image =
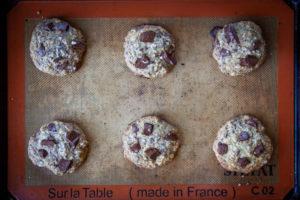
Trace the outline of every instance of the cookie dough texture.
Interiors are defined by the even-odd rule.
[[[122,140],[123,141],[124,157],[126,158],[139,167],[152,169],[166,164],[173,160],[175,154],[178,149],[180,144],[178,132],[177,128],[176,128],[165,121],[155,116],[148,116],[137,120],[129,124],[127,128],[123,133]]]
[[[88,142],[85,135],[81,129],[77,125],[73,123],[67,123],[59,121],[53,121],[47,124],[46,124],[41,127],[39,132],[30,137],[28,148],[28,155],[33,164],[38,166],[47,168],[52,171],[56,175],[63,175],[69,173],[73,173],[82,163],[85,159],[88,151]]]
[[[176,63],[175,52],[175,44],[173,39],[171,35],[163,28],[159,26],[151,25],[141,25],[130,30],[127,35],[125,39],[124,46],[124,54],[126,63],[128,67],[135,75],[147,78],[161,77],[167,74],[173,67]]]
[[[265,58],[266,54],[266,45],[265,41],[262,36],[262,32],[260,27],[253,22],[249,21],[240,21],[240,22],[228,24],[221,28],[216,31],[214,44],[213,55],[214,59],[218,62],[219,67],[222,72],[231,76],[235,76],[243,74],[248,73],[258,68],[263,62]]]
[[[272,144],[270,139],[264,132],[265,129],[260,121],[254,117],[247,115],[243,115],[236,117],[229,121],[218,131],[217,136],[213,144],[213,150],[221,166],[227,170],[232,171],[247,173],[260,168],[264,165],[270,160],[273,150]]]
[[[82,33],[78,30],[73,27],[65,21],[55,18],[45,19],[34,28],[30,44],[30,55],[32,59],[35,66],[41,71],[49,74],[59,76],[63,76],[75,72],[80,66],[81,61],[84,53],[86,49],[86,42],[84,37]]]

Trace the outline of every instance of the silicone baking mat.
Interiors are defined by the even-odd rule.
[[[25,106],[26,148],[30,136],[39,130],[41,125],[53,119],[76,122],[82,127],[87,136],[90,143],[89,153],[86,162],[73,174],[61,177],[52,175],[50,171],[34,166],[29,159],[26,151],[26,185],[121,185],[144,184],[222,184],[255,183],[274,184],[278,183],[277,124],[277,27],[277,17],[257,17],[255,18],[137,18],[133,19],[123,18],[96,18],[92,19],[70,18],[66,19],[74,26],[82,30],[87,40],[87,51],[83,61],[81,69],[72,75],[63,77],[54,77],[41,72],[35,68],[29,55],[29,44],[33,28],[42,19],[25,19],[25,84],[26,102]],[[262,169],[246,176],[240,174],[226,173],[219,165],[212,150],[212,143],[219,128],[229,119],[240,114],[251,114],[258,117],[266,127],[266,132],[272,139],[275,149],[270,163]],[[137,168],[122,156],[121,135],[128,123],[142,116],[153,114],[162,115],[166,120],[175,125],[181,130],[182,144],[174,161],[167,165],[153,170],[141,169]],[[267,44],[267,57],[264,64],[256,71],[245,76],[233,77],[225,75],[218,69],[216,61],[212,57],[212,39],[208,32],[216,25],[221,26],[225,24],[247,19],[252,20],[262,27],[264,37]],[[176,55],[178,63],[172,71],[164,77],[150,80],[134,76],[126,67],[123,55],[123,44],[124,38],[130,29],[141,24],[154,24],[163,26],[174,36],[176,43]]]
[[[294,69],[293,64],[294,12],[282,1],[262,0],[242,1],[234,0],[198,1],[194,0],[186,1],[173,0],[149,1],[120,0],[116,1],[21,1],[7,14],[8,128],[8,189],[18,199],[154,199],[210,199],[214,198],[247,199],[281,199],[294,187],[293,83]],[[275,148],[270,164],[260,170],[247,175],[225,172],[218,164],[211,150],[211,146],[217,130],[231,117],[245,113],[255,115],[263,122]],[[44,17],[54,17],[64,18],[74,26],[82,30],[88,41],[88,48],[81,69],[74,74],[63,78],[52,77],[37,70],[28,55],[28,46],[32,28]],[[90,142],[90,151],[86,162],[73,174],[60,177],[55,176],[48,171],[32,165],[27,156],[27,147],[28,137],[38,131],[41,125],[54,119],[76,122],[83,128]],[[219,71],[216,63],[211,56],[212,42],[209,32],[213,26],[241,20],[242,19],[253,20],[262,27],[268,50],[267,60],[258,70],[245,76],[237,77],[228,77]],[[148,114],[158,114],[174,125],[178,126],[182,134],[182,145],[174,161],[166,166],[153,170],[139,169],[123,158],[121,144],[121,133],[131,121]],[[176,54],[178,62],[173,71],[163,78],[152,80],[141,79],[135,76],[125,67],[122,44],[127,31],[134,26],[143,23],[151,23],[163,26],[175,37],[177,47]]]

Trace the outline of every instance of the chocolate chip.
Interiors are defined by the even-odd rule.
[[[48,126],[48,130],[51,131],[56,132],[56,127],[54,123],[50,123]]]
[[[56,65],[55,68],[58,70],[62,70],[66,69],[66,68],[68,65],[69,64],[67,60],[65,61],[61,64],[60,65]]]
[[[172,141],[177,141],[178,139],[178,138],[177,134],[170,132],[164,137],[165,140]]]
[[[174,51],[171,53],[170,54],[165,51],[161,52],[161,55],[160,55],[163,60],[166,60],[164,61],[171,65],[176,65],[177,62],[175,57],[175,53]]]
[[[252,119],[250,119],[245,122],[245,123],[256,128],[257,128],[257,123]]]
[[[253,152],[253,154],[257,157],[258,157],[265,151],[264,147],[262,143],[261,143],[257,146],[256,146]]]
[[[249,139],[249,136],[247,132],[244,131],[242,132],[241,133],[238,137],[238,138],[240,141],[244,141]]]
[[[153,129],[153,125],[148,123],[145,123],[144,127],[143,134],[148,136],[152,134]]]
[[[72,160],[69,160],[61,159],[58,164],[59,169],[64,173],[66,173],[66,172],[70,167],[72,163]]]
[[[50,23],[46,24],[44,27],[45,30],[50,31],[54,31],[54,25],[51,21]]]
[[[138,126],[135,124],[134,125],[133,123],[132,128],[133,133],[137,133],[139,130]]]
[[[255,56],[251,55],[247,55],[246,58],[241,58],[240,60],[240,64],[241,66],[252,67],[256,65],[258,61],[258,58]]]
[[[228,149],[228,145],[220,142],[218,144],[218,149],[217,150],[220,155],[223,155],[227,153]]]
[[[252,50],[257,50],[261,47],[262,43],[261,40],[255,40],[253,43]]]
[[[142,57],[137,59],[135,63],[135,67],[141,69],[143,69],[147,67],[150,63],[150,59],[144,54]]]
[[[73,131],[71,133],[70,131],[67,135],[67,138],[70,144],[74,147],[78,144],[79,140],[79,134],[77,132]]]
[[[42,55],[42,57],[46,55],[45,46],[44,47],[43,43],[41,43],[39,49],[39,53],[41,57]]]
[[[156,148],[150,148],[145,151],[145,152],[150,159],[155,160],[156,160],[156,158],[162,153]]]
[[[83,50],[87,47],[86,46],[84,43],[77,41],[76,44],[72,45],[72,48],[75,49],[79,50]]]
[[[214,27],[213,28],[210,32],[210,35],[214,38],[216,38],[217,32],[224,27],[216,26]]]
[[[144,42],[148,42],[152,43],[154,40],[156,33],[152,31],[145,31],[147,32],[143,32],[140,36],[140,41]]]
[[[40,156],[40,157],[44,158],[48,155],[47,151],[43,149],[39,149],[38,152]]]
[[[245,157],[241,158],[238,158],[238,163],[240,167],[245,168],[249,163],[250,165],[250,161]]]
[[[58,25],[58,29],[61,31],[68,31],[69,27],[70,26],[66,23],[62,23]]]
[[[227,43],[233,42],[231,43],[239,44],[240,42],[235,29],[233,26],[234,25],[228,24],[230,25],[225,26],[224,31],[225,37],[227,41]]]
[[[136,153],[138,153],[141,148],[140,144],[139,143],[138,141],[137,143],[136,143],[131,146],[130,145],[130,150]]]
[[[47,140],[42,140],[41,143],[42,145],[49,146],[49,147],[53,146],[57,143],[55,139],[53,138],[55,137],[49,136]]]
[[[220,55],[223,57],[230,56],[231,54],[232,53],[228,50],[223,48],[220,50]]]

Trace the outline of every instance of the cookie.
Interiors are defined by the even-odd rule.
[[[73,173],[82,163],[85,159],[88,151],[88,142],[85,135],[81,129],[77,125],[73,123],[67,123],[59,121],[52,121],[47,124],[43,125],[37,133],[30,137],[28,148],[28,155],[33,164],[38,166],[47,168],[52,171],[56,175],[63,175],[69,173]]]
[[[173,160],[174,156],[179,147],[180,142],[179,139],[179,134],[177,128],[176,128],[165,121],[155,116],[148,116],[137,120],[129,124],[127,128],[124,132],[122,138],[123,143],[124,157],[139,167],[152,169],[166,164]]]
[[[126,63],[128,67],[135,75],[143,77],[148,78],[162,77],[170,71],[177,62],[175,56],[175,44],[173,39],[171,35],[163,28],[159,26],[151,25],[141,25],[130,30],[127,35],[125,39],[124,46],[124,54]]]
[[[35,66],[41,71],[49,74],[59,76],[63,76],[75,72],[80,66],[81,61],[84,53],[86,49],[86,44],[85,39],[82,33],[78,30],[73,27],[65,21],[55,18],[49,19],[43,19],[41,23],[36,26],[33,31],[30,44],[30,55],[32,59]]]
[[[266,54],[266,45],[265,41],[262,36],[262,32],[260,27],[253,22],[249,21],[240,21],[242,22],[233,23],[226,25],[222,28],[223,27],[215,27],[212,31],[214,37],[215,37],[213,53],[213,57],[218,63],[219,67],[222,72],[231,76],[236,76],[248,73],[258,68],[263,62],[265,58]]]
[[[273,150],[272,142],[268,136],[264,133],[265,129],[260,121],[254,117],[247,115],[242,115],[237,117],[236,117],[229,121],[218,131],[217,136],[213,144],[213,150],[218,160],[222,167],[229,171],[233,171],[247,173],[260,168],[264,165],[270,160]]]

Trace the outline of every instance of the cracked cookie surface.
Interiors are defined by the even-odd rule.
[[[230,171],[242,172],[247,174],[252,171],[260,168],[264,165],[270,160],[273,150],[272,142],[268,136],[264,132],[265,129],[262,124],[257,118],[247,115],[243,115],[236,117],[225,123],[222,128],[218,131],[217,136],[213,144],[213,150],[215,153],[217,159],[223,168]]]
[[[81,61],[84,53],[86,49],[86,44],[85,39],[82,33],[77,29],[71,26],[68,22],[55,18],[50,18],[48,19],[43,19],[41,23],[36,26],[33,31],[30,44],[30,55],[32,59],[35,66],[41,71],[49,74],[59,76],[63,76],[75,72],[80,66]]]
[[[127,35],[125,39],[124,46],[124,55],[126,63],[128,67],[135,75],[147,78],[161,77],[167,74],[173,67],[177,62],[175,56],[175,44],[173,39],[171,35],[163,28],[159,26],[151,25],[141,25],[130,30]]]
[[[262,36],[262,32],[260,27],[253,22],[249,21],[240,21],[240,22],[228,24],[223,27],[219,27],[214,30],[214,35],[215,39],[214,44],[213,55],[214,59],[218,62],[219,68],[222,72],[231,76],[235,76],[243,74],[248,73],[258,68],[263,62],[265,58],[266,54],[265,41]]]
[[[180,143],[179,138],[179,134],[177,128],[163,120],[155,116],[148,116],[139,119],[129,124],[127,128],[123,133],[122,138],[124,154],[124,157],[131,161],[137,166],[143,168],[148,168],[152,169],[166,164],[172,161],[179,147]]]
[[[81,129],[77,125],[73,123],[69,123],[58,121],[52,121],[47,124],[43,125],[37,133],[31,136],[28,145],[28,155],[33,164],[38,166],[47,168],[52,171],[56,175],[63,175],[69,173],[73,173],[82,163],[85,159],[88,151],[88,142],[85,135]]]

